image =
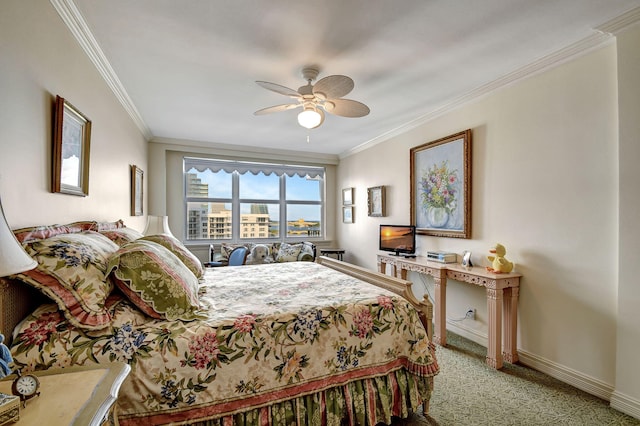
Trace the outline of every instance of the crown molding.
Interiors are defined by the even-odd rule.
[[[475,101],[495,91],[555,67],[601,47],[612,40],[619,33],[640,22],[640,7],[637,7],[594,28],[595,33],[590,35],[583,39],[493,81],[477,88],[430,112],[397,128],[376,137],[340,154],[341,159],[362,151],[413,129],[471,102]]]
[[[604,32],[599,31],[581,40],[555,52],[541,58],[517,70],[470,91],[447,103],[399,127],[374,138],[340,154],[341,159],[362,151],[397,136],[405,133],[431,121],[436,118],[482,98],[496,91],[558,66],[582,55],[601,47],[612,40],[612,35]]]
[[[616,35],[632,26],[640,21],[640,7],[632,9],[623,14],[600,25],[594,28],[595,30],[603,33],[612,35]]]
[[[92,34],[80,12],[72,0],[49,0],[59,15],[74,37],[78,42],[116,97],[147,140],[151,139],[153,135],[142,118],[130,97]]]

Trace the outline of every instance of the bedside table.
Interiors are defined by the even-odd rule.
[[[40,382],[40,395],[27,401],[25,409],[21,404],[20,411],[20,419],[15,425],[35,425],[62,426],[75,425],[79,426],[118,425],[116,400],[121,385],[129,373],[131,367],[123,362],[85,367],[74,367],[33,372],[38,378]],[[11,384],[16,375],[12,375],[0,381],[0,392],[11,394]]]

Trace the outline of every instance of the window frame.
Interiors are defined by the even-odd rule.
[[[183,200],[185,215],[185,241],[189,244],[207,244],[218,243],[239,244],[247,242],[269,243],[291,241],[323,241],[327,232],[326,225],[326,168],[319,166],[307,166],[226,160],[211,158],[183,157]],[[189,203],[214,203],[231,204],[232,239],[217,239],[213,238],[191,239],[189,231]],[[257,238],[248,237],[244,238],[240,235],[242,215],[241,204],[255,204],[278,205],[279,227],[279,238]],[[193,168],[201,172],[208,168],[215,173],[223,170],[231,174],[231,198],[215,197],[189,197],[188,192],[188,184],[187,173]],[[320,207],[320,228],[319,235],[313,236],[309,235],[295,236],[287,235],[287,205],[314,205]],[[267,174],[276,173],[279,179],[279,199],[240,199],[240,178],[242,174],[260,172]],[[319,181],[319,200],[286,200],[286,176],[300,175],[306,172],[306,176]]]

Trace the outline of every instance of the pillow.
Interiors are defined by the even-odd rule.
[[[46,239],[29,241],[23,245],[25,251],[38,262],[38,266],[32,270],[14,276],[38,289],[57,303],[67,319],[75,326],[85,329],[100,329],[110,324],[111,316],[105,306],[106,300],[113,288],[113,284],[107,278],[107,269],[109,257],[118,250],[118,246],[102,235],[91,230],[77,233],[59,234]]]
[[[303,242],[302,244],[301,242],[301,249],[297,259],[299,261],[313,261],[315,260],[314,251],[314,247],[312,243],[307,242]]]
[[[14,234],[17,240],[22,243],[49,238],[57,235],[81,232],[81,231],[86,230],[79,226],[77,227],[72,224],[68,225],[56,225],[38,226],[18,229],[13,231]]]
[[[276,262],[286,262],[297,261],[301,250],[302,246],[301,244],[296,244],[292,245],[287,243],[282,243],[279,248],[278,253],[276,257]]]
[[[142,237],[141,240],[151,241],[161,245],[170,251],[180,259],[193,273],[198,278],[202,278],[204,274],[204,270],[202,264],[198,258],[177,239],[172,236],[164,234],[160,234],[156,235],[153,235]]]
[[[119,246],[122,246],[128,243],[136,240],[143,237],[144,235],[138,231],[132,228],[122,227],[124,228],[120,228],[109,230],[98,231],[114,242]]]
[[[225,242],[221,243],[221,260],[226,261],[228,261],[229,257],[229,256],[234,249],[238,247],[245,247],[250,251],[251,247],[247,244],[234,244],[224,243]]]
[[[94,226],[90,229],[99,232],[113,230],[117,229],[126,228],[126,227],[124,223],[120,218],[120,220],[113,222],[94,222]]]
[[[110,259],[107,271],[114,279],[116,286],[140,309],[152,317],[173,320],[179,319],[189,321],[200,317],[199,312],[200,307],[197,296],[199,284],[198,280],[179,258],[164,247],[154,242],[140,239],[125,245],[118,250]]]

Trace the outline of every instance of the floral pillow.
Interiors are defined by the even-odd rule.
[[[299,245],[301,245],[301,249],[297,259],[299,261],[315,261],[314,247],[312,243],[306,242],[304,242]]]
[[[107,271],[112,274],[116,285],[138,308],[152,317],[173,320],[179,319],[187,321],[199,318],[200,305],[198,299],[199,282],[196,277],[177,256],[161,245],[154,242],[141,239],[121,247],[110,260]]]
[[[296,244],[292,245],[287,243],[282,243],[279,248],[278,253],[276,257],[276,262],[290,262],[297,261],[301,250],[302,246],[301,244]]]
[[[122,246],[128,243],[136,240],[143,237],[144,235],[138,231],[132,228],[123,227],[115,229],[98,231],[103,235],[104,235],[108,238],[114,242],[119,246]]]
[[[152,241],[165,247],[179,258],[194,274],[198,278],[202,278],[204,274],[204,270],[202,264],[198,258],[176,238],[172,236],[164,234],[159,234],[157,235],[152,235],[143,237],[142,240]]]
[[[20,243],[25,243],[36,240],[40,240],[52,237],[56,235],[74,233],[83,231],[85,229],[71,225],[53,225],[37,226],[17,229],[13,231],[16,238]]]
[[[113,288],[113,284],[107,278],[108,259],[119,249],[117,245],[101,234],[91,231],[55,235],[45,239],[33,240],[23,244],[25,251],[37,261],[39,265],[34,269],[14,276],[38,289],[57,303],[67,319],[75,326],[86,329],[100,329],[110,324],[111,317],[106,307],[106,301]]]

